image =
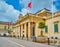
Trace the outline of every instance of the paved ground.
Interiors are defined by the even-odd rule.
[[[44,44],[37,43],[24,40],[14,38],[4,37],[0,37],[0,47],[55,47],[53,46],[52,46]]]

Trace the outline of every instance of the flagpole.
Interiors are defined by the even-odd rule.
[[[54,40],[53,41],[55,42],[54,39],[55,40],[54,33],[54,20],[53,16],[54,18],[53,8],[54,10],[53,5],[53,0],[52,1],[52,30],[53,28],[52,32],[53,38]],[[54,44],[54,45],[55,45],[56,44]]]

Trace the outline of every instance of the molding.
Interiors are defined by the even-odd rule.
[[[57,15],[53,17],[52,16],[46,19],[46,20],[54,18],[59,17],[60,15]]]
[[[54,21],[54,25],[56,23],[59,23],[59,21]]]

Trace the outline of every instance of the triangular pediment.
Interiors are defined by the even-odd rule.
[[[37,13],[35,13],[39,16],[51,16],[52,13],[50,12],[51,11],[45,8],[43,9]]]

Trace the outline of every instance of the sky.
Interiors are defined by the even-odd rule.
[[[15,22],[16,22],[16,21],[18,18],[19,14],[21,14],[25,15],[27,13],[33,13],[33,14],[39,11],[44,8],[51,10],[51,13],[53,9],[53,12],[56,12],[60,10],[60,1],[58,0],[0,0],[0,21],[8,22],[12,22],[10,21]],[[29,2],[32,2],[32,8],[29,8],[27,7]]]

